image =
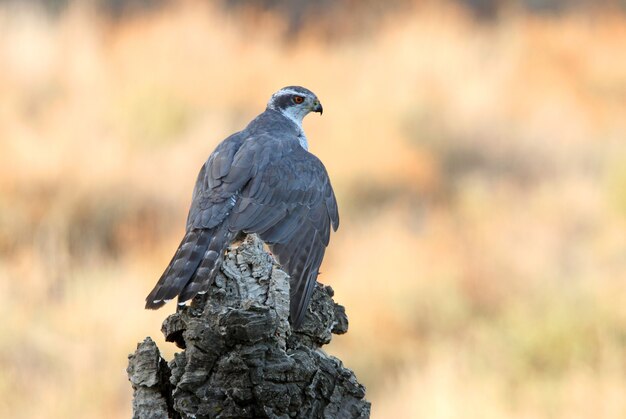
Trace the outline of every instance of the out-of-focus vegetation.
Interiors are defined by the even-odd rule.
[[[160,322],[174,306],[155,312],[143,311],[143,299],[166,265],[181,236],[196,172],[218,142],[262,111],[270,93],[285,85],[302,84],[319,94],[326,111],[322,118],[308,117],[305,124],[312,150],[325,162],[338,194],[343,225],[332,239],[320,280],[333,286],[352,320],[349,334],[335,339],[329,350],[344,360],[367,386],[375,418],[626,418],[626,19],[615,4],[537,14],[515,2],[468,2],[497,5],[498,12],[487,22],[459,3],[407,2],[379,14],[373,1],[350,16],[345,14],[308,14],[296,25],[276,6],[261,11],[245,3],[209,6],[197,1],[163,2],[117,19],[102,16],[96,2],[57,2],[53,13],[34,2],[0,2],[0,416],[15,418],[129,418],[131,392],[125,376],[126,355],[148,334],[159,339]]]

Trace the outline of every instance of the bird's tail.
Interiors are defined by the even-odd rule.
[[[232,235],[225,227],[213,229],[197,229],[191,230],[186,233],[170,263],[153,289],[146,298],[146,309],[157,309],[178,295],[179,304],[188,300],[196,295],[206,283],[206,288],[208,288],[221,264],[222,255],[229,242]]]
[[[180,292],[178,300],[180,304],[192,298],[198,294],[203,294],[207,292],[222,264],[224,252],[236,234],[230,231],[225,225],[216,230],[205,252],[202,260],[195,273],[188,282],[182,291]]]

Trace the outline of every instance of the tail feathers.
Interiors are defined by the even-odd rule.
[[[187,283],[182,291],[180,292],[178,300],[179,304],[183,303],[200,293],[204,293],[208,290],[221,266],[224,252],[234,236],[234,234],[225,227],[216,231],[207,247],[200,264],[195,273]]]
[[[146,299],[146,309],[158,309],[170,300],[180,294],[187,284],[200,264],[212,237],[212,230],[197,229],[189,231],[186,233],[170,263],[155,286]]]

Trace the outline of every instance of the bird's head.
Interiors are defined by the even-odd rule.
[[[295,122],[300,127],[304,116],[311,112],[318,112],[322,114],[323,110],[322,106],[316,95],[306,88],[299,86],[289,86],[281,89],[272,95],[267,105],[268,109],[277,111]]]

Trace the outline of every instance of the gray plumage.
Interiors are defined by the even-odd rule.
[[[290,312],[292,325],[297,328],[303,320],[329,239],[331,226],[335,231],[339,223],[337,204],[326,169],[319,159],[307,151],[307,141],[301,126],[302,118],[312,111],[322,113],[322,107],[315,95],[307,89],[297,86],[290,86],[280,90],[272,96],[265,111],[254,119],[245,129],[232,135],[219,144],[200,170],[194,190],[187,222],[186,233],[169,265],[146,300],[146,308],[155,309],[177,296],[180,304],[208,290],[221,264],[224,251],[239,233],[257,233],[291,277]]]

